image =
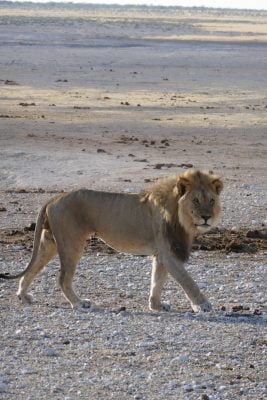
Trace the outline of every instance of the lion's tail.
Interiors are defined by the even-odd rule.
[[[25,270],[16,275],[9,275],[9,273],[0,273],[0,278],[3,279],[14,279],[21,278],[28,270],[32,264],[36,259],[38,253],[40,242],[43,227],[45,220],[46,208],[48,203],[46,203],[41,209],[39,212],[36,223],[35,231],[34,236],[34,242],[32,255],[31,260]]]

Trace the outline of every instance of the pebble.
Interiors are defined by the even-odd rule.
[[[170,363],[171,365],[178,362],[188,362],[189,360],[189,355],[185,354],[183,354],[179,356],[172,359]]]
[[[143,394],[136,394],[134,397],[135,400],[143,400],[144,398]]]
[[[134,187],[129,187],[125,189],[124,192],[129,193],[135,193],[139,191]]]
[[[2,393],[6,392],[7,388],[7,386],[4,382],[0,382],[0,393]]]
[[[103,325],[103,323],[104,321],[100,319],[96,319],[94,322],[94,323],[97,327],[101,327],[99,326]]]
[[[59,354],[52,348],[48,348],[44,350],[44,355],[45,355],[49,357],[58,357]]]
[[[168,386],[172,389],[176,389],[179,385],[177,380],[176,379],[174,380],[169,381]]]
[[[184,389],[186,392],[190,392],[194,390],[192,384],[188,384],[184,386]]]

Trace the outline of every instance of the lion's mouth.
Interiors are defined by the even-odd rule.
[[[202,223],[204,224],[195,224],[196,227],[211,227],[211,225],[206,223]]]
[[[202,224],[197,224],[195,225],[197,230],[200,232],[205,232],[209,231],[212,227],[210,224],[204,223]]]

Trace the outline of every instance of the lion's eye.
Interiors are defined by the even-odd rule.
[[[210,200],[210,204],[213,205],[214,205],[215,201],[213,198],[211,199]]]
[[[193,200],[194,204],[199,204],[199,199],[198,198],[194,198]]]

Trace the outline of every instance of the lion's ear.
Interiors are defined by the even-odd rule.
[[[177,183],[178,193],[179,197],[182,197],[186,192],[189,188],[190,184],[190,181],[187,179],[183,177],[178,177]]]
[[[216,178],[211,181],[213,182],[211,182],[214,189],[217,194],[219,195],[223,189],[223,183],[219,177],[216,177]]]

